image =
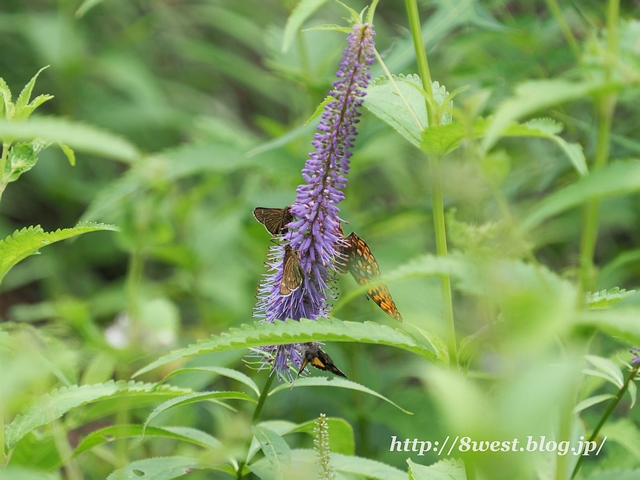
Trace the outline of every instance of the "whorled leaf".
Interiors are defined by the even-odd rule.
[[[19,413],[5,431],[5,445],[7,449],[11,448],[28,433],[59,418],[72,409],[91,403],[117,396],[135,396],[139,394],[148,395],[154,393],[163,396],[169,395],[176,396],[183,395],[191,391],[174,387],[132,381],[128,382],[122,381],[116,382],[110,381],[102,384],[83,386],[62,387],[42,397]]]
[[[221,351],[270,345],[276,345],[317,341],[355,342],[388,345],[407,350],[417,354],[428,360],[432,360],[436,357],[433,352],[425,346],[419,344],[412,338],[400,330],[395,330],[386,326],[369,322],[363,323],[321,319],[315,321],[303,319],[299,321],[293,321],[269,323],[255,323],[251,325],[243,325],[241,329],[232,329],[226,333],[173,352],[159,359],[135,373],[134,377],[171,362],[196,355]]]
[[[18,230],[4,240],[0,240],[0,282],[11,268],[26,257],[38,253],[39,249],[50,244],[86,233],[103,230],[118,231],[117,226],[95,223],[80,223],[72,228],[60,229],[53,232],[46,232],[39,226],[32,226]]]

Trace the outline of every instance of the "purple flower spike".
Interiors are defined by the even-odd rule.
[[[332,99],[326,105],[312,145],[316,149],[310,155],[302,171],[302,176],[305,182],[297,188],[297,198],[290,211],[297,219],[288,224],[288,231],[284,238],[297,255],[297,260],[304,273],[301,286],[287,296],[281,296],[280,282],[289,281],[284,262],[284,245],[271,247],[267,265],[271,272],[264,277],[258,290],[258,301],[255,308],[255,316],[269,321],[306,318],[311,319],[327,316],[330,308],[327,299],[335,297],[329,283],[336,271],[335,260],[340,257],[339,248],[342,241],[338,203],[345,198],[342,190],[346,187],[352,147],[357,133],[355,126],[359,121],[358,107],[363,103],[370,77],[369,68],[374,61],[374,32],[370,24],[355,24],[349,37],[331,94]],[[288,363],[300,368],[302,360],[300,344],[265,347],[269,360],[280,377],[290,377]]]

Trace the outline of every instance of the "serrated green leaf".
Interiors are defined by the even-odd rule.
[[[424,153],[430,156],[443,156],[458,148],[468,133],[465,128],[460,124],[456,123],[451,123],[447,125],[440,125],[424,129],[422,133],[422,137],[420,147]]]
[[[422,89],[421,81],[418,75],[405,75],[393,76],[391,81],[386,77],[380,77],[372,81],[368,87],[366,100],[363,105],[379,118],[388,124],[419,149],[422,137],[422,132],[428,125],[428,120],[425,99],[421,93]],[[448,95],[444,86],[440,86],[439,82],[433,82],[434,97],[439,105]],[[449,123],[447,116],[443,116],[442,124]]]
[[[624,385],[624,378],[622,372],[620,368],[617,364],[610,360],[606,358],[601,357],[594,355],[585,355],[586,360],[597,368],[604,372],[614,379],[614,383],[620,388]]]
[[[165,394],[174,392],[176,396],[182,395],[188,390],[148,383],[119,381],[119,382],[110,381],[102,384],[87,386],[76,386],[60,388],[46,395],[19,413],[5,431],[5,444],[8,449],[12,448],[17,442],[34,429],[56,420],[69,411],[80,406],[95,402],[115,396],[135,396],[141,393],[147,394],[153,391],[161,390]]]
[[[285,480],[292,478],[291,453],[290,448],[281,436],[266,427],[254,426],[252,429],[257,440],[258,441],[265,456],[271,466],[271,471],[275,480]]]
[[[321,319],[317,321],[303,319],[298,322],[294,321],[267,323],[255,323],[251,325],[244,325],[239,329],[230,329],[229,333],[225,334],[173,352],[159,359],[135,373],[134,377],[171,362],[196,355],[221,351],[270,345],[277,345],[318,341],[358,342],[388,345],[408,350],[430,360],[435,358],[433,352],[423,345],[419,345],[416,341],[400,330],[395,330],[383,325],[369,322],[363,323]]]
[[[409,466],[409,480],[466,480],[467,478],[465,471],[464,464],[461,459],[445,459],[429,466],[425,466],[412,462],[411,459],[406,459]]]
[[[486,152],[495,144],[503,132],[511,123],[536,112],[550,107],[586,97],[596,93],[607,91],[613,91],[619,88],[618,84],[593,81],[577,82],[572,82],[564,80],[537,80],[523,83],[516,87],[514,95],[501,103],[497,109],[492,122],[482,143],[482,149]]]
[[[209,392],[198,392],[177,397],[162,403],[151,412],[145,421],[143,428],[143,434],[150,421],[160,414],[170,409],[177,407],[207,400],[211,400],[217,403],[224,405],[220,400],[223,399],[232,399],[249,401],[257,404],[256,400],[241,392],[225,391],[211,391]]]
[[[326,0],[301,0],[296,6],[288,18],[284,29],[281,50],[284,54],[287,52],[296,35],[306,20],[323,5],[328,1]]]
[[[29,103],[34,86],[36,81],[38,77],[41,72],[49,67],[48,65],[39,70],[25,86],[21,92],[18,98],[15,103],[15,109],[14,118],[19,120],[20,119],[26,119],[31,112],[25,115],[25,109]]]
[[[331,453],[331,462],[335,469],[341,472],[350,473],[356,475],[362,475],[369,478],[384,480],[406,480],[407,474],[399,469],[377,461],[355,456],[349,456]]]
[[[179,369],[172,372],[165,376],[159,383],[163,383],[170,378],[183,373],[203,372],[210,373],[214,373],[234,379],[248,386],[259,396],[260,394],[260,390],[256,384],[246,375],[235,370],[223,367],[208,367],[205,366],[201,367],[188,367]]]
[[[143,434],[143,425],[114,425],[91,432],[88,436],[84,437],[74,452],[74,457],[79,455],[97,446],[120,439],[141,437]],[[186,427],[148,427],[144,432],[144,437],[157,437],[174,439],[188,442],[205,448],[214,449],[222,449],[223,445],[214,437],[205,432],[197,429]]]
[[[30,141],[37,138],[50,142],[60,142],[75,150],[123,161],[129,163],[136,161],[140,154],[135,146],[123,138],[94,126],[87,125],[59,118],[48,117],[32,118],[29,122],[9,122],[5,120],[0,120],[0,138],[9,138],[19,140]]]
[[[0,112],[7,120],[11,119],[13,115],[13,105],[11,101],[12,96],[9,88],[7,84],[4,79],[0,76],[0,95],[2,98],[2,108]]]
[[[199,460],[194,458],[174,456],[176,457],[156,457],[132,462],[125,467],[115,471],[108,476],[106,480],[169,480],[183,476],[192,471],[211,467],[204,464]]]
[[[583,204],[586,200],[598,198],[628,194],[640,190],[640,161],[634,160],[632,161],[617,161],[601,169],[592,172],[588,175],[581,178],[574,183],[555,192],[545,197],[525,219],[522,226],[527,230],[531,230],[548,218],[576,206]]]
[[[76,227],[56,230],[55,232],[46,232],[39,226],[24,228],[15,232],[4,240],[0,240],[0,283],[9,270],[16,264],[25,258],[38,252],[39,249],[50,244],[86,233],[90,232],[106,230],[115,231],[119,230],[116,226],[96,223],[79,223]]]
[[[577,414],[583,410],[607,400],[616,397],[615,395],[611,394],[602,394],[600,395],[592,396],[580,402],[574,407],[573,412],[575,414]]]
[[[14,114],[13,120],[23,120],[28,118],[39,106],[55,97],[52,95],[43,94],[38,96],[28,105],[24,107],[21,111]]]
[[[8,182],[16,181],[22,174],[30,170],[37,163],[37,156],[32,144],[28,143],[21,143],[16,145],[15,145],[10,149],[6,166],[10,171]]]
[[[389,403],[405,413],[413,416],[413,413],[406,410],[382,395],[364,386],[352,381],[343,378],[335,377],[330,378],[328,377],[320,376],[318,377],[301,378],[297,380],[295,385],[296,387],[313,386],[324,386],[344,388],[363,392],[381,399]],[[281,391],[291,389],[290,385],[284,384],[285,385],[280,385],[269,392],[269,396]]]
[[[591,309],[608,308],[618,303],[624,298],[636,293],[635,290],[628,291],[615,287],[609,290],[604,290],[594,293],[588,292],[586,296],[586,306]]]

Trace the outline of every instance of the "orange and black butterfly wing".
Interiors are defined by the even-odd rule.
[[[324,352],[316,342],[302,344],[304,348],[303,357],[303,362],[297,376],[301,375],[300,374],[308,364],[316,368],[324,371],[328,371],[336,375],[346,378],[348,377],[334,364],[329,355]]]
[[[280,295],[287,297],[300,288],[304,277],[304,273],[300,263],[298,253],[288,245],[286,245],[283,261],[283,273],[280,285]]]
[[[275,236],[287,233],[287,226],[294,218],[290,210],[290,207],[286,207],[282,209],[274,208],[258,207],[253,210],[253,214],[257,221],[263,225],[267,230],[270,233]]]
[[[345,239],[346,245],[344,248],[344,253],[347,269],[360,285],[368,283],[380,276],[380,272],[378,264],[368,245],[354,231]],[[396,320],[402,323],[403,319],[392,298],[386,285],[381,284],[367,290],[366,294],[386,313]]]

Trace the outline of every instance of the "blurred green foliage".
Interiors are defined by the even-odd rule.
[[[62,150],[44,149],[37,166],[9,185],[0,204],[0,239],[30,224],[52,231],[84,220],[116,224],[122,231],[96,233],[50,247],[13,267],[0,288],[2,398],[6,424],[32,400],[54,390],[123,380],[168,351],[249,323],[270,237],[251,215],[253,207],[291,205],[316,124],[304,125],[331,88],[345,35],[327,30],[297,32],[284,51],[285,27],[297,1],[156,0],[152,1],[4,0],[0,10],[0,74],[15,93],[46,64],[33,93],[54,95],[36,113],[103,128],[136,146],[142,153],[115,155],[76,146],[76,165],[71,167]],[[282,422],[256,434],[259,441],[287,433],[284,422],[304,424],[324,413],[349,422],[341,438],[353,439],[356,454],[407,471],[406,457],[425,466],[440,460],[432,451],[423,456],[388,451],[391,436],[440,441],[454,431],[489,440],[545,434],[552,408],[571,410],[566,398],[608,393],[604,378],[581,377],[584,353],[623,359],[638,336],[636,287],[640,279],[638,195],[611,196],[600,203],[600,227],[594,262],[599,269],[594,290],[625,289],[591,294],[592,308],[621,307],[624,325],[613,312],[569,322],[582,291],[577,287],[582,223],[578,206],[594,196],[637,191],[637,167],[617,166],[605,176],[582,179],[573,157],[548,138],[504,138],[481,158],[462,130],[452,137],[462,145],[441,163],[450,250],[480,259],[476,264],[424,265],[388,284],[412,336],[426,335],[440,361],[446,359],[439,279],[432,274],[451,270],[455,285],[454,306],[463,364],[473,382],[431,366],[408,351],[364,343],[332,343],[326,348],[337,365],[352,379],[416,414],[412,416],[358,390],[324,387],[287,389],[266,403],[262,418]],[[561,2],[563,16],[584,53],[577,59],[547,1],[436,0],[420,2],[432,78],[451,91],[470,86],[455,98],[453,116],[472,130],[478,116],[498,113],[506,98],[520,106],[534,91],[513,93],[522,82],[551,79],[572,82],[580,75],[601,75],[607,3],[598,1]],[[200,447],[181,441],[189,432],[162,430],[164,425],[200,428],[222,443],[220,459],[243,456],[254,407],[250,402],[233,403],[237,413],[210,402],[165,412],[140,444],[134,427],[68,461],[79,441],[98,428],[143,423],[162,393],[129,398],[114,386],[111,399],[75,408],[46,427],[20,438],[10,467],[56,472],[63,462],[66,478],[101,479],[134,460],[160,456],[204,456]],[[369,243],[384,274],[435,251],[428,164],[418,148],[364,109],[341,217]],[[610,158],[625,160],[638,158],[639,23],[637,2],[621,2],[619,32],[622,84],[611,129]],[[377,48],[393,74],[416,74],[415,55],[402,2],[380,2],[375,18]],[[564,125],[563,140],[581,146],[591,169],[597,146],[597,108],[586,90],[567,103],[554,104],[543,114]],[[640,467],[636,408],[629,419],[616,419],[603,433],[614,439],[596,461],[585,461],[584,470]],[[268,374],[241,363],[247,349],[193,357],[188,366],[233,367],[263,385]],[[181,374],[172,384],[196,390],[238,390],[240,381],[213,371]],[[336,314],[342,321],[394,323],[361,294],[342,304]],[[506,460],[489,454],[472,458],[485,473],[500,462],[502,470],[494,478],[535,478],[517,455]],[[306,27],[344,23],[345,10],[335,2],[326,2],[302,25]],[[312,448],[312,437],[294,432],[285,438],[292,448]],[[591,430],[605,407],[583,410]],[[153,383],[172,371],[169,364],[143,378]],[[345,276],[336,287],[343,297],[357,285]],[[230,478],[225,472],[195,472],[188,478]],[[522,229],[522,222],[551,202],[550,210]],[[564,429],[575,437],[584,432],[578,421]],[[558,190],[569,185],[575,189],[558,201]],[[353,0],[348,4],[359,12],[367,3]],[[611,335],[592,335],[595,324]],[[530,400],[542,391],[550,393],[537,403]],[[384,74],[376,63],[373,78]]]

